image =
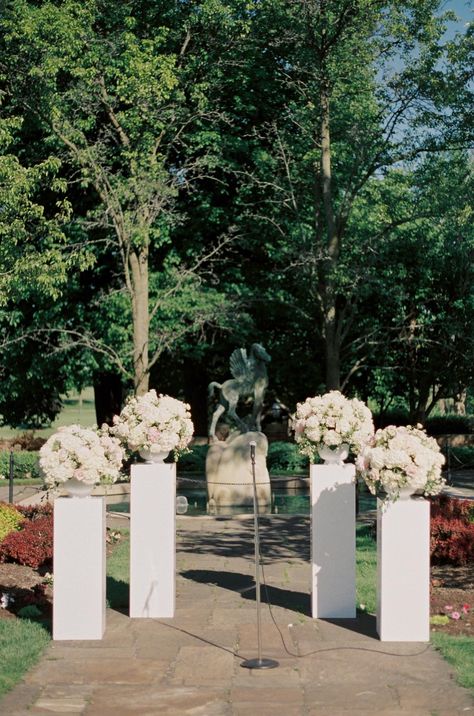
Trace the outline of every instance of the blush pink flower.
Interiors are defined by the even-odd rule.
[[[152,443],[158,442],[158,441],[160,437],[160,433],[159,429],[155,427],[151,427],[147,432],[147,436],[148,440]]]
[[[455,620],[459,620],[461,615],[460,614],[458,611],[453,611],[451,614],[451,618]]]
[[[444,607],[445,611],[451,611],[453,610],[453,606],[451,605],[447,605]]]

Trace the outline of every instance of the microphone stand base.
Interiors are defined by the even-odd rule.
[[[244,660],[240,665],[244,668],[253,669],[271,669],[275,668],[279,666],[279,662],[275,660],[266,658],[255,658],[253,659]]]

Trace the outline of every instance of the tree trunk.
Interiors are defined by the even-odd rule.
[[[321,109],[320,141],[321,145],[320,179],[326,227],[327,245],[327,257],[324,263],[322,294],[324,313],[324,319],[323,333],[325,342],[326,386],[327,390],[340,389],[340,351],[341,347],[338,326],[336,300],[336,289],[334,281],[334,270],[337,265],[340,249],[340,240],[336,230],[336,226],[332,195],[332,178],[330,132],[330,112],[329,91],[323,80],[320,97]]]
[[[466,416],[466,410],[467,390],[462,391],[462,392],[455,396],[454,405],[454,411],[456,415],[462,416]]]
[[[120,376],[114,373],[108,372],[103,372],[95,375],[93,381],[95,406],[97,425],[100,426],[104,424],[112,425],[114,415],[119,415],[122,405],[122,385]]]
[[[134,389],[136,396],[145,394],[148,390],[149,380],[148,356],[149,342],[149,296],[148,273],[148,251],[146,247],[136,252],[131,252],[129,259],[131,273],[132,291],[133,343]]]
[[[186,400],[191,405],[191,415],[194,427],[194,432],[195,436],[203,436],[207,437],[208,431],[208,385],[210,381],[209,377],[204,369],[195,362],[190,360],[185,362],[183,368],[183,373],[184,393]]]
[[[327,319],[325,329],[325,348],[326,370],[326,390],[340,390],[340,347],[337,338],[334,323],[331,319]]]

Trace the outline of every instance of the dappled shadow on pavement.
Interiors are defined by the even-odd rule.
[[[243,599],[255,601],[256,593],[254,580],[252,576],[234,572],[207,570],[187,570],[180,573],[184,578],[205,584],[213,585],[239,593]],[[262,584],[261,591],[261,599],[263,603],[268,602],[273,606],[277,606],[309,616],[311,615],[310,600],[310,594]]]
[[[253,520],[237,521],[222,521],[222,530],[219,532],[219,520],[215,520],[215,529],[203,531],[186,530],[179,533],[178,550],[183,553],[204,554],[226,557],[241,557],[245,559],[254,559],[254,531]],[[260,522],[260,532],[261,552],[263,560],[276,558],[295,559],[309,561],[310,555],[310,527],[309,518],[298,516],[282,518],[262,518]]]

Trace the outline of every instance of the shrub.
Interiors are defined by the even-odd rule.
[[[270,472],[303,472],[308,470],[309,463],[308,458],[300,453],[296,444],[282,441],[269,442],[269,450],[267,458],[267,467]],[[194,472],[204,474],[206,458],[209,447],[208,445],[196,445],[192,447],[192,452],[182,455],[179,460],[178,467],[179,473]]]
[[[396,409],[380,414],[374,414],[373,416],[374,424],[376,429],[382,429],[390,425],[401,426],[405,426],[410,424],[410,421],[408,412],[402,408]]]
[[[20,531],[10,533],[3,541],[0,545],[0,561],[4,562],[9,561],[36,568],[52,560],[53,554],[53,518],[52,513],[48,515],[40,516],[35,519],[25,521],[23,527]]]
[[[40,470],[37,452],[32,452],[16,451],[13,453],[14,459],[14,479],[34,479],[42,478],[42,474]],[[0,476],[4,478],[8,478],[9,474],[10,452],[6,451],[0,451]]]
[[[18,510],[12,505],[5,503],[0,503],[0,542],[10,533],[19,529],[24,517],[19,510]]]
[[[427,418],[425,426],[428,433],[433,436],[448,434],[467,434],[472,432],[472,421],[468,416],[454,415],[447,415],[443,416],[435,416]]]
[[[195,445],[191,447],[191,451],[180,456],[178,464],[178,472],[194,472],[204,474],[206,458],[209,446],[207,445]]]
[[[269,450],[267,460],[267,467],[270,472],[303,472],[308,470],[309,460],[307,456],[300,453],[296,444],[288,442],[278,441],[269,444]]]
[[[445,519],[455,519],[460,520],[467,525],[471,522],[474,515],[474,504],[468,500],[463,500],[450,497],[447,495],[439,495],[431,499],[431,519],[441,517]]]
[[[450,564],[456,566],[460,566],[470,563],[474,558],[474,525],[471,521],[473,512],[473,505],[468,500],[459,500],[443,495],[432,500],[431,519],[431,536],[430,543],[432,564]]]
[[[452,469],[459,469],[474,466],[474,447],[464,446],[462,447],[455,447],[451,448],[450,453],[450,465]],[[444,450],[445,456],[447,451]]]
[[[33,520],[37,519],[41,517],[48,516],[53,514],[53,505],[48,502],[41,503],[32,505],[17,505],[16,508],[25,518],[29,520]]]

